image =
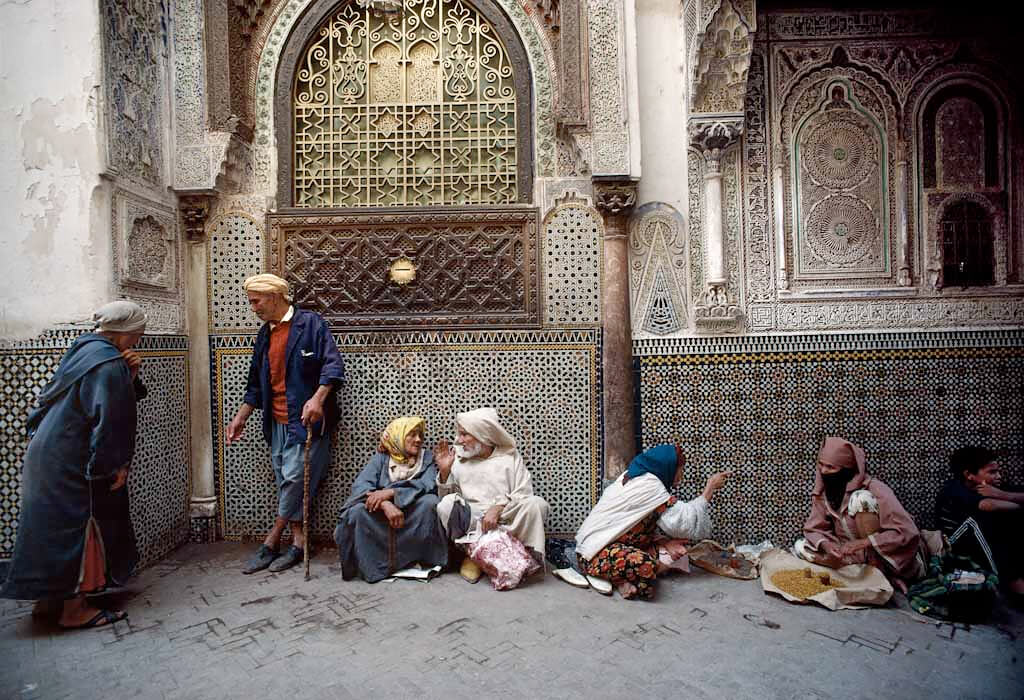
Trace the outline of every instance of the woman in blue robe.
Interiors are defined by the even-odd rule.
[[[79,336],[65,354],[50,382],[44,387],[27,422],[29,441],[23,462],[19,524],[13,557],[0,597],[38,601],[37,613],[51,601],[63,601],[59,625],[66,628],[102,626],[124,618],[126,614],[93,608],[84,596],[121,584],[129,577],[138,560],[125,483],[135,446],[137,416],[136,401],[144,397],[145,388],[136,376],[142,359],[130,349],[144,333],[146,318],[140,307],[128,300],[109,303],[93,314],[98,330]]]
[[[381,436],[379,452],[373,456],[354,482],[349,500],[343,505],[335,532],[343,578],[348,581],[358,575],[368,582],[376,582],[416,563],[429,567],[447,565],[447,543],[436,514],[436,467],[432,452],[422,446],[425,428],[423,418],[403,417],[393,421]]]

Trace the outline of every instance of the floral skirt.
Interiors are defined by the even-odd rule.
[[[613,542],[607,545],[589,560],[579,557],[579,565],[585,574],[608,580],[617,586],[627,581],[635,587],[635,592],[624,596],[628,599],[650,599],[654,597],[657,572],[657,558],[651,552],[654,546],[658,519],[665,510],[676,502],[675,496],[657,508]]]

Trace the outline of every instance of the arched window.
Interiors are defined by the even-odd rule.
[[[529,100],[529,92],[517,95],[517,77],[505,46],[489,20],[464,0],[402,0],[399,12],[381,14],[350,0],[326,15],[296,60],[292,89],[293,164],[292,199],[296,207],[372,207],[418,205],[509,204],[520,201],[518,134],[523,116],[516,99]]]
[[[942,250],[943,282],[944,286],[960,287],[990,285],[994,283],[993,236],[992,223],[988,214],[983,207],[974,202],[960,201],[947,207],[939,222]]]

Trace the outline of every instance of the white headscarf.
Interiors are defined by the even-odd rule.
[[[456,424],[479,441],[491,446],[502,448],[516,448],[516,441],[503,427],[500,422],[499,417],[495,409],[490,407],[485,407],[456,415]]]
[[[140,306],[133,302],[126,300],[119,300],[108,303],[96,310],[93,315],[96,330],[100,331],[130,333],[144,332],[147,322],[146,315]]]

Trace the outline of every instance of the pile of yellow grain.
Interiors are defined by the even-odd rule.
[[[811,597],[828,590],[842,587],[842,583],[833,579],[826,573],[816,574],[809,567],[804,569],[782,570],[773,574],[770,579],[773,585],[791,596],[802,600]]]

